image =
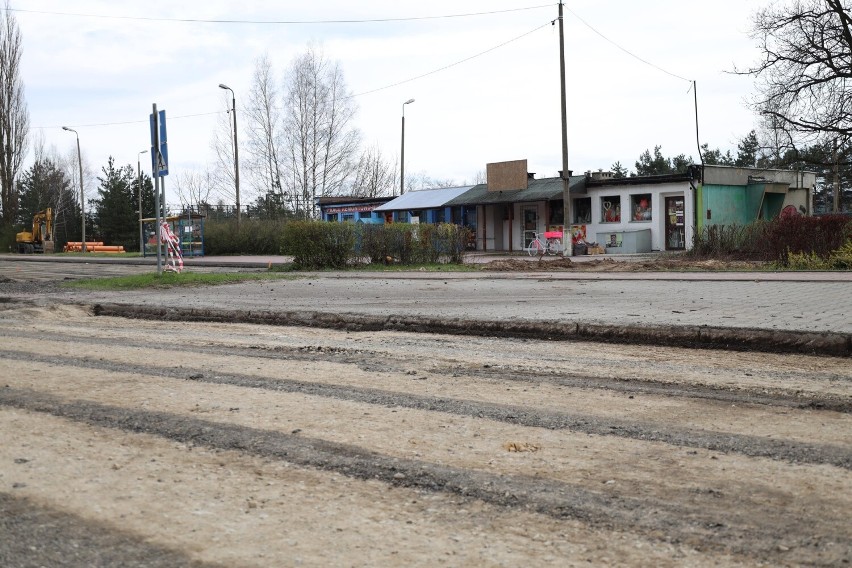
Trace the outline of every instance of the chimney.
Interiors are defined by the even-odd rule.
[[[535,178],[535,173],[533,172],[527,172],[527,179],[530,180],[534,180]]]

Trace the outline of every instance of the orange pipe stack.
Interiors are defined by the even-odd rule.
[[[123,245],[106,245],[102,242],[90,242],[86,241],[86,252],[120,253],[125,252]],[[64,252],[82,252],[82,242],[68,242],[64,248]]]

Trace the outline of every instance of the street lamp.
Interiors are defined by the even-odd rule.
[[[81,215],[82,219],[81,240],[81,249],[84,254],[87,250],[86,248],[85,225],[85,206],[84,199],[83,178],[83,174],[81,157],[79,135],[77,131],[64,125],[61,129],[75,133],[77,141],[78,159],[80,180],[81,200]]]
[[[405,105],[410,104],[416,102],[413,98],[406,101],[402,104],[402,117],[401,140],[401,150],[400,165],[401,169],[400,178],[400,195],[404,194],[404,160],[405,138],[405,120],[404,111]]]
[[[141,155],[148,152],[148,150],[138,151],[137,160],[138,195],[139,215],[140,254],[144,256],[144,240],[142,220],[142,189],[141,166]]]
[[[240,223],[240,200],[239,177],[239,164],[238,155],[237,132],[237,122],[235,100],[235,95],[233,90],[225,84],[219,84],[219,88],[225,89],[231,91],[232,95],[233,130],[234,146],[235,176],[235,193],[236,197],[237,219],[238,227]]]

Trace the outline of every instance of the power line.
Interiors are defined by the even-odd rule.
[[[534,33],[537,31],[550,25],[550,20],[548,22],[522,34],[471,56],[420,75],[413,77],[391,84],[348,96],[343,98],[352,98],[374,93],[414,81],[440,72],[470,61],[510,44]],[[78,127],[82,128],[147,123],[147,120],[75,125],[70,125],[73,127]],[[230,112],[230,110],[225,111],[219,111],[186,115],[170,116],[168,120],[177,120],[179,119],[220,114],[224,112]],[[46,129],[59,128],[59,126],[51,126],[47,127],[32,127],[36,129]]]
[[[491,11],[430,16],[421,16],[390,18],[357,19],[337,20],[249,20],[227,19],[175,18],[150,17],[138,16],[123,16],[62,12],[31,10],[9,8],[13,12],[55,16],[143,21],[162,22],[189,23],[238,24],[285,25],[316,25],[339,24],[382,23],[433,20],[472,17],[502,14],[546,8],[552,8],[552,4],[532,6]]]
[[[628,50],[609,38],[589,24],[581,17],[567,6],[564,6],[565,9],[592,31],[606,41],[632,57],[658,70],[675,78],[688,82],[692,84],[692,80],[673,73],[659,66],[644,59]]]
[[[528,36],[541,29],[550,25],[550,21],[516,37],[474,55],[434,70],[411,78],[388,85],[360,93],[352,95],[346,98],[352,98],[374,93],[383,90],[394,87],[426,77],[451,68],[479,57]]]
[[[114,126],[148,123],[150,120],[136,120],[134,121],[127,121],[104,123],[96,123],[71,125],[69,126],[82,128],[91,127]],[[169,116],[169,121],[179,119],[213,115],[230,112],[230,108],[229,110],[218,111],[185,115]],[[34,129],[51,129],[60,128],[60,126],[35,126]]]

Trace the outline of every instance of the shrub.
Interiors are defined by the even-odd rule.
[[[845,244],[836,251],[832,252],[829,258],[829,267],[835,269],[848,270],[852,269],[852,237]]]
[[[726,257],[753,258],[759,255],[760,244],[766,231],[766,222],[756,222],[748,225],[712,225],[703,227],[701,231],[697,231],[693,237],[693,246],[689,252],[692,256],[713,258]]]
[[[264,219],[241,219],[239,228],[235,219],[216,220],[208,219],[204,225],[205,254],[210,255],[246,254],[252,255],[275,254],[280,254],[280,246],[281,236],[287,222],[283,220]]]
[[[826,260],[831,256],[832,252],[841,248],[848,239],[850,218],[840,215],[828,215],[817,217],[811,217],[799,216],[787,218],[778,218],[769,223],[763,244],[762,254],[765,259],[777,262],[785,267],[788,263],[788,258],[791,253],[805,253]]]
[[[333,223],[318,221],[291,221],[285,225],[281,240],[281,252],[294,256],[294,267],[301,270],[309,270],[326,268],[343,269],[356,259],[355,245],[356,241],[356,226],[351,223]]]
[[[357,254],[373,263],[387,263],[388,261],[405,265],[414,264],[461,263],[469,233],[468,229],[452,224],[421,224],[417,225],[399,224],[387,225],[362,225],[360,232],[360,245]]]
[[[294,264],[297,269],[342,268],[360,262],[379,264],[393,263],[405,265],[416,264],[461,263],[469,230],[450,224],[430,225],[391,224],[387,225],[315,222],[291,222],[286,225],[281,242],[282,253],[294,255]]]
[[[790,255],[796,255],[793,262],[813,265],[815,257],[826,261],[852,237],[852,219],[841,215],[829,215],[820,217],[806,217],[802,216],[779,218],[769,221],[760,221],[747,225],[713,225],[705,227],[695,234],[690,254],[699,257],[724,257],[745,258],[775,262],[780,266],[788,266]]]
[[[825,270],[830,268],[829,262],[825,259],[812,252],[789,252],[787,256],[787,261],[786,268],[793,270]]]

